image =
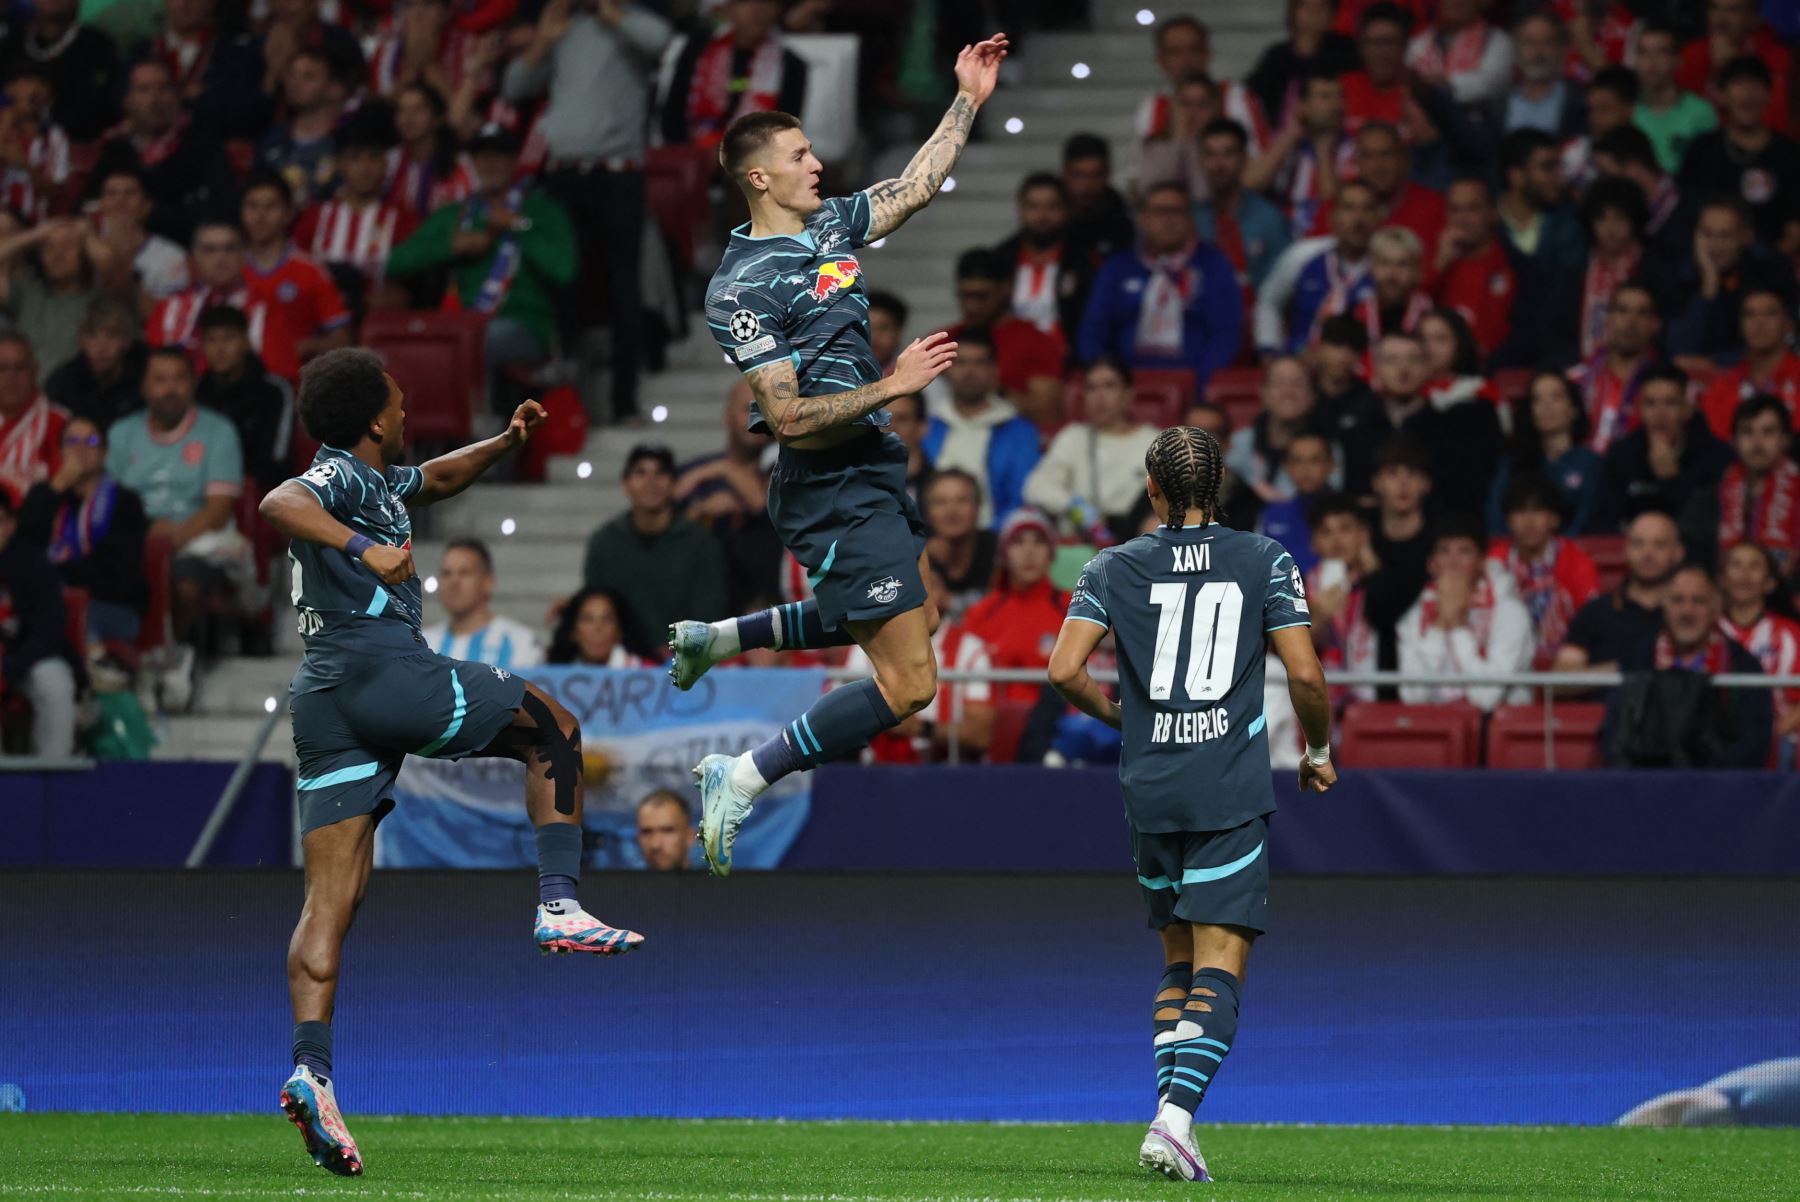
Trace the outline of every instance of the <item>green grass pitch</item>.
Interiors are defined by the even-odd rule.
[[[1799,1193],[1800,1131],[1732,1129],[1211,1127],[1201,1129],[1201,1145],[1222,1181],[1197,1187],[1148,1177],[1134,1166],[1141,1129],[1122,1125],[1031,1126],[635,1120],[350,1119],[370,1169],[363,1179],[334,1178],[305,1159],[298,1136],[279,1116],[105,1116],[0,1114],[0,1198],[380,1198],[445,1200],[714,1199],[756,1202],[1123,1200],[1179,1197],[1222,1200],[1392,1199],[1397,1200],[1711,1200],[1794,1199]]]

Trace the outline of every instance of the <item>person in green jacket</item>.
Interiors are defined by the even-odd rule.
[[[556,324],[556,292],[573,281],[579,261],[574,229],[558,201],[517,179],[520,146],[516,138],[502,126],[489,123],[468,145],[480,189],[463,201],[438,208],[390,255],[388,275],[403,278],[448,265],[452,292],[461,308],[489,315],[484,345],[491,404],[503,403],[495,386],[503,370],[514,365],[537,366],[549,357]]]

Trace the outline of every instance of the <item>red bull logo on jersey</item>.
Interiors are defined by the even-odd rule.
[[[824,262],[817,267],[815,281],[809,293],[816,301],[822,301],[832,294],[849,289],[856,283],[860,272],[860,263],[852,257]]]

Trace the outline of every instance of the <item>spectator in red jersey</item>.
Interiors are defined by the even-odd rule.
[[[205,369],[196,386],[197,403],[230,419],[238,432],[245,473],[256,481],[260,496],[291,476],[291,435],[294,419],[294,392],[289,382],[268,372],[251,347],[248,323],[242,311],[227,306],[205,309],[198,322]]]
[[[1468,323],[1481,359],[1489,357],[1507,340],[1516,290],[1515,277],[1504,246],[1499,237],[1499,220],[1492,193],[1484,178],[1466,177],[1456,180],[1446,193],[1447,223],[1435,257],[1432,293],[1438,303],[1458,311]]]
[[[1644,285],[1630,280],[1614,288],[1608,307],[1599,349],[1568,373],[1581,395],[1591,428],[1590,445],[1602,455],[1613,442],[1638,426],[1637,399],[1642,373],[1655,362],[1655,342],[1661,326],[1652,292]]]
[[[1584,360],[1598,352],[1603,341],[1608,309],[1613,292],[1627,280],[1643,284],[1650,292],[1660,313],[1675,307],[1673,274],[1653,256],[1647,255],[1642,239],[1648,216],[1644,195],[1634,183],[1620,178],[1607,178],[1597,181],[1582,199],[1580,217],[1588,232],[1589,250],[1583,278],[1581,305],[1580,350]]]
[[[1355,137],[1355,161],[1358,179],[1372,188],[1385,211],[1384,224],[1408,229],[1415,235],[1426,255],[1434,255],[1445,224],[1446,212],[1444,196],[1410,180],[1411,161],[1407,146],[1396,127],[1383,123],[1366,124]],[[1313,232],[1319,234],[1329,230],[1332,205],[1324,205]]]
[[[1675,77],[1678,86],[1720,104],[1721,117],[1725,116],[1723,99],[1724,83],[1720,73],[1727,63],[1742,56],[1754,57],[1766,67],[1771,86],[1759,115],[1761,125],[1785,133],[1789,129],[1788,80],[1792,55],[1763,20],[1756,0],[1706,0],[1706,36],[1691,41],[1682,49]]]
[[[868,293],[869,315],[868,319],[870,348],[877,362],[882,365],[884,375],[891,371],[903,342],[904,331],[909,315],[909,308],[899,296],[891,292],[875,290]]]
[[[1050,425],[1061,419],[1062,370],[1068,351],[1059,334],[1051,334],[1011,312],[1014,267],[992,250],[977,248],[964,251],[957,260],[956,283],[959,321],[946,329],[952,340],[960,340],[966,332],[981,331],[993,341],[1000,386],[1008,401],[1029,421]]]
[[[266,131],[256,143],[255,161],[260,168],[279,174],[303,204],[329,193],[336,174],[336,131],[351,93],[333,75],[325,53],[304,48],[290,57],[281,94],[285,119]]]
[[[151,347],[179,346],[199,355],[198,317],[205,309],[219,305],[241,309],[248,319],[251,342],[268,368],[285,379],[298,379],[299,350],[279,311],[272,311],[268,303],[252,295],[247,276],[243,232],[233,220],[207,218],[200,222],[193,239],[194,284],[156,303],[146,324],[146,340]]]
[[[1405,118],[1409,94],[1405,57],[1413,20],[1406,9],[1392,3],[1380,2],[1366,6],[1357,25],[1357,42],[1362,68],[1343,75],[1346,127],[1353,135],[1372,122],[1398,126]]]
[[[1800,470],[1790,456],[1793,438],[1785,406],[1775,396],[1759,395],[1741,403],[1734,416],[1733,439],[1736,461],[1727,469],[1716,490],[1698,492],[1681,515],[1683,538],[1697,562],[1713,562],[1716,550],[1747,540],[1771,551],[1784,578],[1800,564]]]
[[[1200,166],[1200,139],[1202,131],[1223,113],[1218,85],[1206,74],[1194,73],[1179,80],[1170,96],[1168,121],[1158,134],[1144,138],[1138,147],[1137,164],[1133,180],[1133,194],[1141,199],[1153,185],[1168,182],[1178,183],[1196,197],[1205,196],[1206,184]]]
[[[129,264],[147,306],[187,287],[191,279],[188,251],[184,246],[147,229],[153,206],[141,174],[134,169],[118,168],[110,171],[100,184],[96,222],[98,233],[120,260]]]
[[[1292,229],[1298,237],[1313,227],[1326,200],[1337,195],[1339,182],[1355,176],[1354,141],[1344,129],[1345,108],[1343,86],[1337,75],[1316,72],[1300,75],[1287,120],[1265,149],[1246,169],[1244,186],[1254,191],[1271,193],[1284,208]]]
[[[45,380],[44,391],[53,405],[61,406],[73,416],[85,416],[104,431],[119,417],[144,405],[139,389],[144,362],[141,319],[134,304],[117,294],[104,294],[85,312],[78,329],[79,353],[57,367]]]
[[[1758,58],[1742,57],[1730,61],[1718,72],[1722,127],[1694,138],[1683,160],[1681,178],[1684,186],[1709,194],[1737,196],[1749,207],[1758,240],[1789,257],[1800,251],[1800,214],[1795,207],[1795,196],[1800,193],[1800,145],[1767,121],[1766,104],[1772,86],[1769,69]]]
[[[302,362],[324,351],[351,344],[351,316],[331,276],[315,261],[295,248],[288,235],[294,214],[292,195],[281,175],[261,171],[251,177],[244,190],[241,211],[246,243],[245,277],[252,300],[266,304],[296,341],[296,351]]]
[[[1303,102],[1308,79],[1322,76],[1333,79],[1357,67],[1358,61],[1355,39],[1332,29],[1335,0],[1288,0],[1286,20],[1288,39],[1266,47],[1244,83],[1261,104],[1265,116],[1279,127],[1292,127],[1295,108]]]
[[[111,38],[97,28],[79,23],[79,0],[34,0],[27,18],[13,23],[0,42],[0,77],[8,78],[22,68],[41,71],[53,90],[53,119],[75,140],[84,142],[99,138],[117,118],[117,89],[118,53]]]
[[[1791,348],[1795,327],[1786,293],[1771,287],[1754,287],[1746,291],[1740,305],[1740,328],[1746,355],[1740,363],[1714,378],[1706,390],[1701,407],[1709,426],[1719,438],[1729,438],[1737,405],[1757,394],[1768,394],[1779,398],[1788,411],[1790,426],[1800,426],[1800,357]]]
[[[1641,33],[1642,23],[1629,5],[1620,0],[1552,0],[1551,8],[1570,30],[1570,45],[1567,61],[1569,74],[1580,79],[1608,67],[1624,64]]]
[[[304,49],[323,54],[333,78],[349,83],[352,95],[360,87],[367,70],[362,49],[355,35],[345,26],[327,23],[320,19],[320,0],[267,0],[269,20],[261,40],[261,50],[264,63],[263,92],[272,98],[280,91],[291,59]]]
[[[1695,495],[1714,489],[1734,458],[1729,443],[1714,437],[1694,409],[1686,374],[1673,365],[1658,364],[1642,373],[1638,397],[1639,429],[1614,441],[1602,462],[1600,490],[1592,530],[1610,532],[1647,511],[1680,515]]]
[[[1494,477],[1487,510],[1489,530],[1497,532],[1505,527],[1504,500],[1515,478],[1540,477],[1550,482],[1559,494],[1563,533],[1574,535],[1617,528],[1618,520],[1600,521],[1594,516],[1603,503],[1601,495],[1602,459],[1586,444],[1587,418],[1572,383],[1561,374],[1540,372],[1528,387],[1514,423],[1509,455],[1501,461]]]
[[[260,50],[252,37],[222,28],[217,19],[216,0],[165,0],[163,32],[150,45],[150,57],[168,66],[179,98],[191,115],[195,128],[222,138],[255,138],[268,124],[272,106],[262,90],[264,67]]]
[[[1723,550],[1717,579],[1724,602],[1719,625],[1727,637],[1757,658],[1765,674],[1778,676],[1800,673],[1800,624],[1794,620],[1791,601],[1784,595],[1778,566],[1770,551],[1751,542],[1740,542]],[[1800,689],[1785,689],[1775,692],[1776,709],[1775,738],[1789,744],[1800,727]],[[1784,755],[1791,769],[1794,750],[1791,745],[1784,748]]]
[[[1169,17],[1158,24],[1154,33],[1157,65],[1171,88],[1197,75],[1209,75],[1211,63],[1210,31],[1205,23],[1188,14]],[[1242,83],[1222,81],[1217,85],[1220,114],[1240,122],[1245,128],[1253,153],[1259,153],[1268,135],[1268,121],[1254,93]],[[1139,106],[1135,124],[1140,141],[1169,136],[1172,117],[1170,94],[1160,92],[1145,99]],[[1200,127],[1193,127],[1189,134],[1197,134]]]
[[[368,86],[375,95],[395,96],[400,90],[419,83],[431,87],[441,96],[450,96],[463,84],[467,74],[478,69],[478,35],[453,23],[450,0],[404,0],[378,39],[369,61]]]
[[[4,88],[5,108],[0,110],[0,128],[5,134],[0,146],[5,162],[4,189],[6,205],[39,220],[49,215],[71,173],[69,136],[53,122],[53,95],[48,76],[40,66],[23,66],[7,79]]]
[[[153,203],[148,225],[151,230],[184,244],[189,241],[199,219],[235,213],[237,181],[229,161],[216,139],[189,127],[171,69],[162,59],[150,58],[131,66],[123,99],[124,122],[104,140],[84,198],[94,200],[102,182],[119,169],[139,172]]]
[[[1097,264],[1069,239],[1069,193],[1061,177],[1044,171],[1026,176],[1017,193],[1019,230],[993,249],[1002,261],[1013,265],[1012,312],[1046,332],[1063,338],[1066,344],[1077,333]]]
[[[926,483],[921,500],[923,515],[931,532],[926,554],[945,581],[952,597],[948,608],[939,607],[946,620],[958,618],[985,593],[992,580],[997,553],[997,535],[979,522],[984,492],[976,476],[957,468],[934,471]]]
[[[6,492],[16,507],[32,485],[49,478],[58,470],[61,460],[61,439],[69,415],[51,404],[37,389],[37,369],[29,340],[17,331],[0,332],[0,489]]]
[[[1483,18],[1484,4],[1479,0],[1439,0],[1436,22],[1418,31],[1409,41],[1404,61],[1425,85],[1448,90],[1458,103],[1475,109],[1500,100],[1511,82],[1514,56],[1512,38],[1505,30],[1491,25]]]
[[[1530,614],[1535,640],[1530,666],[1533,671],[1549,670],[1576,611],[1600,592],[1597,568],[1585,551],[1560,533],[1565,519],[1560,489],[1539,475],[1522,475],[1509,486],[1503,504],[1508,537],[1494,539],[1487,554],[1507,569],[1518,595]]]
[[[1494,366],[1562,366],[1578,360],[1579,279],[1587,248],[1579,224],[1565,203],[1565,189],[1557,143],[1541,130],[1525,127],[1508,134],[1501,143],[1500,164],[1505,186],[1497,202],[1502,231],[1512,263],[1517,287],[1509,339],[1496,354]]]
[[[1050,522],[1039,512],[1026,506],[1013,512],[1002,525],[998,536],[999,562],[991,592],[969,609],[964,619],[965,627],[988,644],[991,663],[997,669],[1045,669],[1067,608],[1068,597],[1055,588],[1049,578],[1056,542]],[[1037,698],[1043,687],[1036,682],[999,684],[999,700],[1031,702]]]
[[[127,283],[129,266],[116,260],[111,247],[91,232],[90,226],[75,218],[62,218],[38,226],[31,231],[0,241],[0,300],[16,329],[30,339],[43,377],[78,351],[78,327],[89,306],[105,290]],[[28,262],[14,267],[22,253]]]
[[[417,227],[418,218],[383,196],[388,152],[392,144],[391,129],[382,128],[386,122],[352,119],[338,138],[336,193],[305,210],[295,225],[292,240],[298,249],[326,267],[355,316],[372,308],[402,308],[406,305],[404,290],[385,286],[388,257]]]
[[[1681,190],[1673,176],[1662,169],[1650,138],[1636,124],[1616,129],[1594,142],[1594,165],[1600,178],[1619,177],[1637,185],[1646,200],[1648,217],[1641,237],[1645,245],[1667,269],[1691,254],[1699,206],[1691,193]]]
[[[472,160],[458,150],[456,137],[447,124],[448,110],[444,94],[429,84],[416,81],[399,88],[393,95],[393,118],[399,145],[388,152],[387,199],[420,221],[443,205],[459,202],[476,190],[476,176]]]
[[[1584,114],[1581,89],[1564,73],[1569,49],[1568,29],[1553,11],[1541,10],[1521,18],[1514,27],[1516,82],[1494,107],[1497,126],[1502,134],[1521,128],[1534,128],[1561,141],[1570,141],[1580,135]]]
[[[724,22],[716,37],[690,37],[675,61],[661,116],[663,140],[671,145],[717,146],[726,128],[737,116],[753,112],[776,111],[799,115],[804,111],[807,88],[807,63],[786,46],[780,27],[781,6],[777,0],[726,0],[720,6]]]

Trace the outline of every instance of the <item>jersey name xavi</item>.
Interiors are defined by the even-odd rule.
[[[291,544],[292,596],[306,653],[290,687],[294,693],[325,689],[386,658],[425,650],[421,627],[422,593],[418,577],[398,585],[384,585],[368,567],[339,548],[295,539]],[[347,452],[324,446],[297,482],[312,492],[326,512],[354,530],[384,545],[411,548],[412,528],[405,502],[417,494],[425,478],[418,467],[394,466],[382,473]]]
[[[1227,830],[1275,809],[1264,715],[1264,680],[1267,633],[1286,627],[1311,624],[1301,578],[1291,556],[1274,540],[1214,524],[1176,529],[1165,527],[1099,553],[1085,568],[1071,599],[1068,618],[1098,623],[1114,632],[1124,724],[1120,776],[1128,817],[1137,830],[1148,833]]]
[[[881,379],[882,371],[869,344],[868,309],[860,262],[851,252],[866,245],[872,213],[866,192],[828,200],[807,218],[801,234],[750,237],[748,224],[734,230],[720,265],[708,285],[706,313],[711,332],[729,362],[746,373],[785,359],[794,364],[802,397],[851,391]],[[858,423],[882,428],[889,423],[885,409],[858,419]],[[767,425],[753,403],[749,429],[766,433]]]

